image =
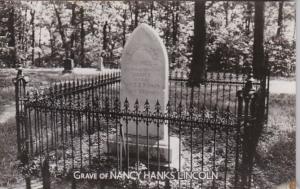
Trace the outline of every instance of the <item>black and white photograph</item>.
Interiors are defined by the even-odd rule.
[[[288,0],[147,0],[99,1],[51,0],[0,0],[0,189],[159,189],[296,189],[296,1]]]

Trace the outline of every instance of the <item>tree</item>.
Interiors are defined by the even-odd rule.
[[[175,1],[173,2],[172,19],[172,35],[173,45],[175,45],[178,39],[178,34],[179,30],[178,32],[179,12],[179,1]]]
[[[70,23],[71,23],[71,27],[73,27],[73,31],[71,35],[70,44],[71,53],[70,54],[70,58],[75,59],[74,48],[77,37],[77,33],[76,30],[77,32],[76,18],[76,14],[75,10],[76,8],[76,4],[74,3],[72,3],[72,13]]]
[[[81,28],[80,37],[81,41],[80,39],[81,45],[80,59],[80,63],[84,68],[85,64],[85,60],[84,62],[85,56],[85,52],[84,47],[85,37],[84,22],[84,10],[82,6],[80,9],[80,14]]]
[[[30,21],[32,32],[31,41],[32,55],[31,59],[32,63],[32,65],[35,65],[35,12],[36,11],[32,10],[30,12],[31,17],[31,21]]]
[[[135,29],[138,25],[139,11],[139,1],[135,1],[135,5],[134,20],[134,27]]]
[[[126,40],[126,21],[127,19],[126,10],[124,10],[123,17],[123,24],[122,22],[123,31],[122,35],[123,39],[123,48],[125,46]]]
[[[57,18],[58,25],[58,29],[60,34],[63,45],[63,47],[65,51],[65,57],[66,59],[69,58],[69,50],[68,46],[67,41],[64,30],[62,23],[60,14],[55,4],[53,2],[54,11],[55,9],[55,14]]]
[[[16,36],[15,29],[15,7],[13,6],[12,5],[9,11],[8,24],[8,36],[9,34],[8,46],[10,49],[10,60],[9,67],[15,67],[17,62],[16,63],[17,59],[16,43],[15,34]]]
[[[103,50],[107,50],[108,42],[107,34],[108,22],[106,21],[103,27]]]
[[[200,82],[204,78],[206,69],[205,62],[205,54],[206,34],[205,13],[205,8],[206,10],[205,4],[205,0],[195,0],[195,9],[194,30],[193,50],[190,79],[192,84],[196,84]]]
[[[227,0],[225,3],[224,1],[224,5],[225,17],[225,24],[226,28],[228,25],[228,21],[229,17],[228,19],[229,6],[229,2]]]
[[[252,16],[253,4],[252,2],[248,2],[247,5],[246,13],[245,16],[246,14],[245,23],[245,31],[246,35],[249,35],[250,34],[250,30],[251,20]]]
[[[154,7],[154,1],[151,1],[150,10],[149,22],[152,27],[154,27],[154,13],[153,15]]]
[[[254,34],[253,54],[253,71],[254,77],[258,79],[262,79],[265,74],[266,69],[265,67],[264,40],[264,19],[265,21],[264,13],[264,9],[265,3],[263,2],[255,2],[255,18],[254,23],[255,21]]]
[[[277,30],[277,34],[276,34],[278,38],[281,34],[282,27],[283,15],[283,6],[284,2],[282,0],[280,3],[279,1],[278,16],[277,23],[278,27]]]
[[[22,0],[18,5],[14,2],[15,7],[14,28],[10,27],[11,32],[8,32],[8,20],[11,7],[6,1],[0,7],[0,33],[2,46],[8,46],[8,39],[12,42],[10,33],[14,31],[17,60],[30,60],[29,63],[34,62],[38,58],[46,63],[57,63],[49,65],[61,64],[63,59],[67,57],[73,58],[76,65],[81,62],[82,46],[84,46],[84,59],[85,65],[98,61],[100,51],[116,59],[120,57],[126,40],[138,23],[143,22],[153,26],[164,41],[171,59],[170,71],[183,71],[190,74],[190,78],[197,80],[204,76],[205,68],[209,71],[244,71],[241,69],[253,61],[254,21],[254,2],[240,1],[227,2],[213,1],[206,2],[204,11],[203,0],[181,2],[176,0],[171,2],[161,1],[140,2],[132,1],[101,1],[55,2],[55,6],[50,1],[38,1],[34,3]],[[265,40],[266,46],[265,51],[276,61],[270,62],[276,73],[280,73],[288,65],[295,65],[293,45],[295,39],[293,27],[286,27],[295,24],[294,2],[284,2],[282,6],[282,14],[280,14],[281,5],[277,2],[270,2],[265,4]],[[0,49],[1,59],[1,64],[10,65],[11,57],[8,52],[12,52],[13,47],[5,47]],[[30,11],[35,11],[34,20],[36,38],[34,42],[32,36],[33,30],[30,18]],[[40,58],[36,47],[34,58],[32,55],[32,46],[41,47]],[[80,7],[84,8],[83,20],[81,17]],[[279,57],[272,49],[278,47],[276,52],[281,52]],[[41,33],[41,40],[37,39],[39,30]],[[277,37],[277,29],[280,34],[280,38]],[[84,35],[80,34],[83,28]],[[203,65],[207,62],[207,68]],[[84,23],[82,28],[82,19]]]

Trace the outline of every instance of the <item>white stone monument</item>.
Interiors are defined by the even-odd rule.
[[[150,111],[155,113],[155,105],[157,101],[160,103],[161,107],[160,113],[165,113],[168,100],[169,83],[168,79],[169,69],[168,58],[166,49],[161,39],[156,31],[146,24],[141,24],[132,33],[124,48],[121,59],[121,89],[120,93],[122,107],[126,98],[129,102],[129,110],[134,110],[134,105],[137,99],[140,107],[139,110],[143,111],[146,100],[148,100],[150,105]],[[149,155],[151,160],[158,162],[157,151],[157,145],[159,142],[160,159],[161,165],[164,162],[174,164],[173,159],[179,154],[174,154],[175,149],[173,148],[174,144],[178,150],[179,142],[172,137],[169,144],[168,132],[168,128],[167,124],[160,124],[158,128],[156,123],[149,124],[147,129],[147,125],[143,121],[139,121],[138,126],[138,131],[135,121],[129,121],[127,125],[126,125],[125,121],[121,121],[125,140],[128,138],[129,148],[129,153],[134,156],[134,153],[137,153],[136,144],[138,137],[139,150],[139,156],[144,158],[148,156],[147,145],[147,141],[149,146]],[[128,144],[126,140],[124,144]]]
[[[134,30],[124,48],[121,59],[121,89],[120,94],[122,103],[127,98],[130,104],[130,110],[134,110],[134,104],[137,98],[140,105],[140,109],[142,109],[147,99],[150,105],[150,111],[155,111],[154,106],[158,100],[161,106],[161,112],[165,111],[168,100],[168,80],[169,68],[167,52],[165,46],[155,30],[145,24],[141,24]],[[152,137],[157,137],[157,127],[152,124],[149,128],[149,135]],[[166,128],[160,126],[159,137],[162,139],[166,133]],[[142,136],[146,136],[146,126],[141,126],[138,134]],[[129,125],[129,134],[136,135],[136,127],[133,125]]]

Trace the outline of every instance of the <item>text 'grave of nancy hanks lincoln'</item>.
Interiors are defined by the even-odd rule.
[[[155,112],[155,105],[158,101],[161,107],[160,113],[165,113],[168,100],[169,83],[168,79],[169,69],[167,52],[165,47],[157,32],[149,26],[145,24],[141,24],[134,30],[126,44],[122,53],[121,62],[121,89],[120,94],[122,104],[127,99],[129,103],[129,109],[134,111],[134,105],[137,99],[140,107],[139,110],[143,110],[146,100],[148,100],[150,107],[150,112]],[[161,165],[165,163],[170,163],[172,167],[178,167],[177,163],[178,159],[178,151],[179,139],[172,137],[168,138],[168,128],[167,124],[162,123],[158,126],[154,123],[149,123],[148,127],[144,121],[139,121],[137,126],[134,120],[129,121],[127,125],[123,119],[121,122],[125,141],[125,145],[127,145],[127,136],[130,156],[135,157],[137,156],[137,150],[141,161],[149,159],[154,164],[158,162],[157,153],[159,149],[160,161]],[[137,137],[138,138],[138,151],[137,149]],[[149,154],[148,152],[147,143],[149,147]],[[157,146],[159,142],[159,148]]]

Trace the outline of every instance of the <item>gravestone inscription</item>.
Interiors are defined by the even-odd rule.
[[[127,98],[130,103],[130,109],[132,110],[137,98],[141,107],[142,107],[148,99],[150,106],[150,111],[155,111],[154,106],[158,100],[161,106],[161,112],[165,111],[168,100],[168,77],[169,69],[167,52],[165,47],[157,32],[152,28],[145,24],[141,24],[134,30],[125,46],[121,59],[121,89],[120,93],[122,103]],[[157,133],[157,126],[152,123],[149,127],[149,136],[163,138],[166,131],[165,127],[159,127],[159,133]],[[128,134],[136,135],[136,128],[134,124],[129,124]],[[147,136],[146,126],[140,126],[138,135],[143,136]]]

